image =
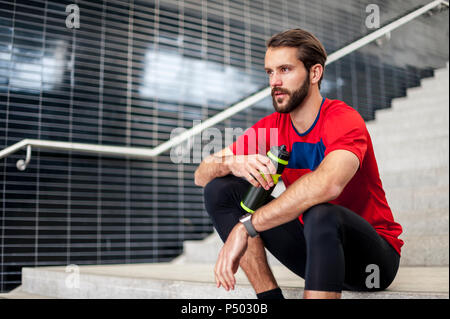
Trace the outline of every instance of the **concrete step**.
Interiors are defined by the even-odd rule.
[[[41,295],[24,292],[21,289],[21,287],[19,287],[8,293],[0,293],[0,299],[56,299],[53,297],[45,296]]]
[[[379,167],[381,171],[400,172],[409,171],[415,168],[420,169],[434,169],[443,166],[449,160],[448,152],[440,151],[436,152],[436,156],[428,159],[421,154],[417,159],[408,155],[402,155],[386,156],[376,155]],[[377,151],[374,152],[377,154]]]
[[[438,144],[436,141],[429,144],[423,143],[412,144],[408,147],[404,145],[400,144],[398,149],[390,145],[389,147],[379,148],[375,147],[374,150],[378,165],[381,171],[409,171],[415,169],[432,169],[442,167],[448,163],[449,159],[448,138],[445,143]]]
[[[376,111],[376,117],[378,122],[381,123],[386,119],[390,121],[417,121],[422,120],[424,116],[427,117],[432,117],[440,115],[444,116],[449,114],[449,101],[448,97],[435,98],[431,103],[431,101],[425,102],[427,101],[417,100],[411,101],[410,99],[397,102],[394,110],[389,108]]]
[[[202,240],[187,240],[183,242],[183,253],[172,261],[173,264],[200,263],[214,263],[223,244],[223,243],[216,231],[215,231],[210,235]]]
[[[449,124],[448,122],[444,125],[434,126],[430,127],[426,127],[419,129],[416,127],[411,127],[401,130],[394,134],[388,130],[381,127],[377,129],[373,127],[368,128],[373,144],[378,148],[388,144],[395,143],[408,143],[412,140],[423,139],[433,139],[437,137],[442,137],[449,136]]]
[[[403,230],[402,237],[418,236],[449,235],[449,211],[448,207],[443,209],[439,209],[424,211],[405,211],[401,212],[397,211],[393,211],[394,217],[395,220],[402,225]]]
[[[434,75],[432,77],[424,78],[421,80],[420,87],[427,89],[441,88],[443,89],[447,88],[448,90],[449,78],[449,70],[446,68],[441,68],[443,69],[438,69],[434,71]]]
[[[71,275],[65,272],[66,267],[53,267],[23,268],[21,291],[34,295],[42,295],[56,298],[117,299],[145,299],[149,298],[186,299],[255,299],[255,293],[240,268],[236,275],[237,284],[235,290],[227,292],[222,288],[216,288],[213,273],[214,264],[184,264],[158,263],[151,264],[106,265],[86,266],[79,266],[79,283],[77,287],[67,286],[67,278]],[[386,291],[378,292],[359,292],[343,291],[342,297],[346,299],[399,298],[449,298],[449,267],[400,267],[395,280]],[[272,270],[286,298],[297,299],[301,298],[304,288],[304,281],[288,270],[283,266],[273,266]]]
[[[421,110],[417,111],[415,115],[413,110],[412,113],[408,114],[403,117],[391,116],[384,117],[381,121],[378,117],[373,121],[367,122],[366,125],[371,135],[376,136],[380,134],[387,134],[391,135],[398,134],[404,134],[403,132],[408,129],[423,130],[431,127],[440,126],[448,126],[449,121],[448,116],[449,112],[448,108],[442,108],[438,113],[428,112]]]
[[[375,141],[380,139],[385,141],[390,138],[394,140],[400,140],[424,137],[432,137],[433,134],[443,135],[447,133],[449,128],[449,121],[443,116],[437,116],[428,123],[415,121],[416,122],[404,121],[388,121],[384,123],[376,122],[378,123],[370,122],[366,125],[372,139]]]
[[[448,79],[449,73],[449,63],[447,62],[445,67],[439,68],[434,71],[434,77],[440,77],[441,75],[443,76],[447,76]]]
[[[183,246],[183,254],[182,254],[171,262],[175,264],[198,263],[215,263],[217,259],[218,254],[223,245],[224,244],[215,230],[213,233],[203,240],[199,241],[193,240],[184,241]],[[266,249],[266,254],[270,265],[281,265],[281,263]]]
[[[449,94],[438,96],[426,96],[426,95],[418,97],[412,100],[411,98],[407,97],[397,98],[392,100],[391,108],[381,109],[376,111],[378,115],[384,112],[395,111],[395,112],[408,111],[414,109],[425,111],[429,111],[431,108],[440,106],[443,108],[448,108],[449,102]]]
[[[439,68],[441,69],[436,69],[434,72],[434,76],[430,78],[434,78],[438,80],[439,81],[449,81],[449,69],[447,68]]]
[[[408,265],[408,267],[417,266],[437,266],[448,265],[449,261],[449,234],[444,235],[433,235],[425,236],[421,235],[415,236],[402,236],[400,237],[405,243],[402,249],[401,265]]]
[[[432,80],[435,80],[435,82],[448,82],[449,80],[449,70],[446,68],[440,68],[442,69],[437,69],[434,71],[434,75],[432,77],[424,78],[420,81],[422,85],[424,81],[432,82]]]
[[[382,181],[383,187],[387,192],[392,189],[404,187],[406,188],[411,187],[415,187],[442,186],[449,185],[449,166],[443,166],[429,169],[415,169],[407,171],[395,172],[384,171],[380,169],[380,176]]]
[[[438,73],[440,72],[435,72],[435,77],[422,79],[421,82],[421,86],[425,89],[433,89],[437,88],[438,89],[443,89],[448,88],[449,84],[449,74],[447,69],[446,72]]]
[[[449,98],[445,97],[433,98],[432,100],[425,98],[418,98],[413,101],[406,99],[401,98],[395,99],[393,103],[391,108],[381,109],[376,111],[378,115],[379,113],[397,112],[406,116],[408,111],[415,111],[430,112],[435,114],[441,111],[437,108],[441,107],[443,112],[449,108]]]
[[[407,89],[407,97],[412,100],[426,96],[424,97],[448,96],[449,92],[448,86],[446,87],[435,84],[437,85],[425,88],[420,86]]]
[[[448,209],[449,205],[449,185],[445,186],[435,187],[425,187],[419,188],[415,187],[407,188],[400,188],[388,190],[385,190],[388,203],[393,212],[416,211],[421,211],[425,212],[431,210]]]
[[[448,151],[449,147],[449,132],[444,132],[440,135],[426,136],[415,136],[405,140],[400,138],[394,138],[388,142],[375,138],[372,142],[375,151],[382,156],[382,154],[388,154],[395,158],[395,154],[401,153],[402,154],[408,150],[418,151],[427,149],[428,148],[436,148],[442,151]],[[434,153],[430,153],[428,154],[423,154],[429,156]]]
[[[388,171],[392,172],[397,171],[410,171],[416,169],[434,169],[448,165],[449,157],[449,141],[448,137],[441,138],[430,140],[420,140],[406,144],[402,143],[394,143],[380,147],[374,147],[375,154],[380,171]]]

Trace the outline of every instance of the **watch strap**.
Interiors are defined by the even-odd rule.
[[[251,220],[252,216],[252,214],[250,213],[246,213],[248,214],[243,215],[239,220],[244,226],[246,229],[249,236],[253,238],[254,237],[258,236],[259,234],[254,227]]]

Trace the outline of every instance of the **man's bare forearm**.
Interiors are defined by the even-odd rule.
[[[246,251],[244,255],[240,261],[240,265],[254,289],[256,293],[270,290],[278,287],[276,280],[268,264],[265,250],[264,245],[260,237],[250,238],[248,241],[248,246]]]
[[[359,162],[356,156],[349,152],[340,150],[330,153],[316,170],[303,176],[288,187],[284,193],[274,200],[257,210],[252,217],[252,222],[255,228],[258,232],[267,230],[295,219],[311,207],[315,205],[328,202],[338,197],[341,193],[346,185],[355,174],[359,166]]]
[[[223,154],[213,154],[201,162],[201,163],[195,172],[195,184],[202,187],[206,186],[209,182],[215,178],[227,175],[231,173],[231,171],[228,165],[231,156],[229,155],[227,156]]]
[[[289,187],[278,197],[256,211],[252,218],[252,222],[255,228],[258,232],[264,231],[288,222],[296,218],[309,208],[317,204],[327,202],[333,199],[334,196],[331,191],[323,187],[322,183],[316,179],[319,176],[314,176],[314,173],[310,173],[303,176]]]

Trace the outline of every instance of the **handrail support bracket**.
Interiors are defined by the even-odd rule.
[[[29,163],[31,159],[31,152],[32,148],[31,145],[27,145],[26,156],[25,160],[21,159],[17,161],[16,166],[18,170],[23,171],[27,168],[27,166]]]

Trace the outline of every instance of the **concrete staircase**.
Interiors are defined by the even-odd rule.
[[[421,87],[408,89],[406,97],[393,100],[392,109],[377,111],[376,120],[367,124],[374,146],[384,188],[395,218],[403,226],[404,231],[401,237],[405,242],[402,252],[401,266],[394,282],[386,291],[373,293],[343,292],[343,298],[449,298],[449,142],[449,67],[447,62],[447,67],[436,71],[434,77],[422,80]],[[254,292],[240,269],[237,274],[237,289],[231,292],[215,288],[213,273],[214,264],[222,243],[217,234],[214,233],[203,241],[187,241],[184,245],[184,253],[171,263],[153,264],[80,266],[79,286],[68,285],[69,274],[65,272],[65,267],[24,268],[22,272],[22,286],[8,294],[0,294],[0,298],[198,298],[255,298]],[[271,267],[286,298],[302,298],[304,282],[284,267],[268,253]],[[281,183],[277,190],[282,191]]]
[[[383,185],[387,199],[396,220],[402,225],[404,230],[401,236],[405,243],[402,249],[401,265],[414,266],[448,266],[449,260],[449,71],[448,64],[446,68],[436,70],[434,77],[421,80],[421,87],[408,89],[406,97],[393,100],[392,109],[380,110],[376,112],[376,120],[366,125],[371,135]]]

